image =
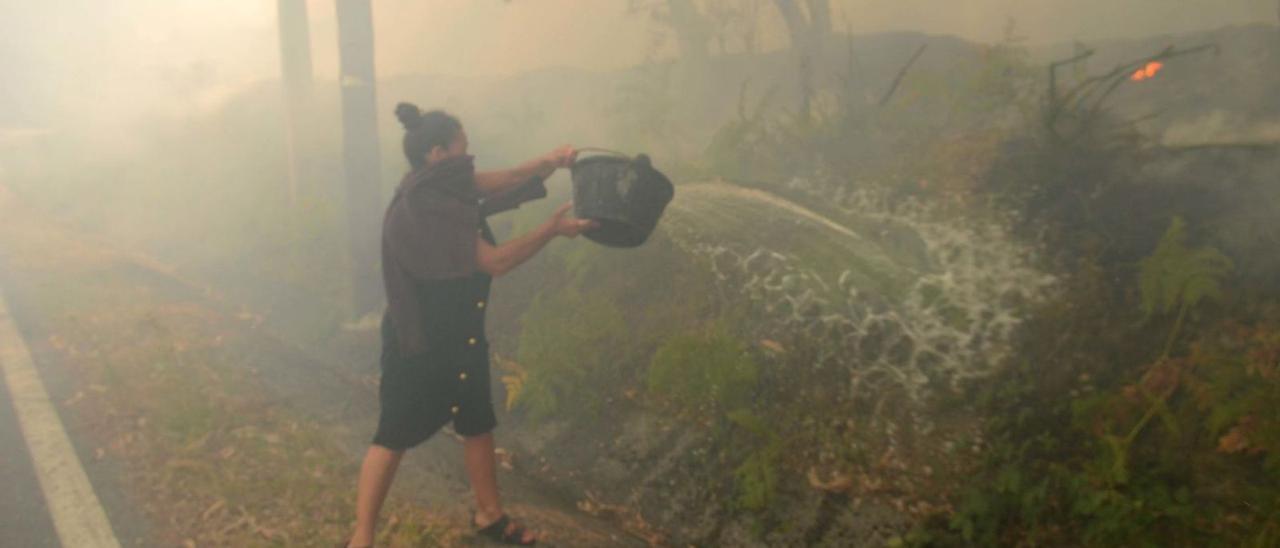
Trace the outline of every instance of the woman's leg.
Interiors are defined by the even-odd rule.
[[[357,523],[355,531],[349,542],[350,547],[372,546],[378,514],[388,492],[404,451],[391,449],[377,445],[371,445],[367,451],[363,461],[358,482],[357,503]]]
[[[503,513],[497,486],[495,450],[493,434],[492,432],[480,435],[464,437],[465,462],[471,484],[476,498],[477,508],[476,521],[473,525],[481,527],[487,526],[502,517]],[[532,541],[536,535],[531,531],[526,531],[523,536],[525,542]]]

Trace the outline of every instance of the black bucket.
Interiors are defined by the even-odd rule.
[[[621,156],[594,156],[577,161],[571,170],[575,217],[598,221],[601,227],[582,233],[586,237],[605,246],[627,248],[640,246],[647,240],[674,195],[674,187],[667,177],[652,167],[649,157],[643,154],[632,158]]]

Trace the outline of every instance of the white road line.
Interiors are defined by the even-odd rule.
[[[58,536],[63,546],[69,548],[120,548],[119,543],[45,389],[37,374],[29,351],[17,328],[0,289],[0,363],[33,464]]]

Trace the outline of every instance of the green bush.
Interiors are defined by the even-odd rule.
[[[762,511],[768,509],[776,496],[778,481],[778,462],[782,447],[782,439],[759,418],[744,410],[740,410],[729,413],[728,417],[734,424],[748,431],[756,437],[763,440],[763,444],[757,443],[756,447],[735,470],[734,475],[737,494],[735,502],[738,507],[750,511]]]
[[[610,300],[598,295],[584,295],[572,289],[554,294],[538,296],[523,319],[524,328],[519,339],[519,360],[529,373],[518,402],[529,409],[534,419],[543,419],[563,408],[580,404],[588,406],[598,405],[607,391],[599,388],[616,382],[617,363],[625,356],[629,333],[621,313]]]
[[[723,411],[741,408],[748,404],[758,380],[758,366],[747,353],[744,345],[721,329],[707,334],[682,334],[671,337],[654,354],[649,370],[647,385],[651,393],[669,400],[689,413]]]

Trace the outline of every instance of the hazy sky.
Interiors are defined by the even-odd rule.
[[[0,127],[26,127],[123,116],[168,115],[211,105],[242,87],[279,75],[275,0],[0,0]],[[377,41],[377,65],[380,76],[417,72],[478,75],[503,74],[551,66],[606,68],[635,64],[652,50],[652,28],[646,19],[628,16],[624,0],[373,0]],[[1276,22],[1277,0],[835,0],[837,26],[859,32],[906,30],[956,34],[975,40],[997,40],[1007,18],[1014,17],[1022,34],[1038,42],[1182,31],[1246,22]],[[308,0],[316,74],[324,79],[336,73],[336,35],[333,0]],[[769,0],[762,1],[766,43],[780,44],[777,19]]]

